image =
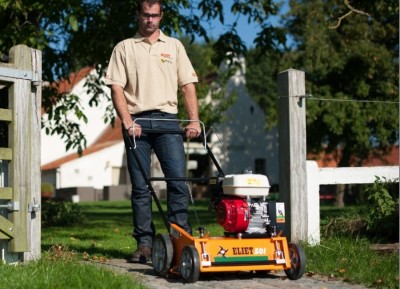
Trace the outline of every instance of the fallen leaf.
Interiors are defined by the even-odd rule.
[[[108,259],[102,256],[100,258],[99,256],[99,261],[102,262],[106,262],[107,260]]]
[[[375,282],[375,284],[379,284],[383,283],[383,280],[381,279],[377,279]]]

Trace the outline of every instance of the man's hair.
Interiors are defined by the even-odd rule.
[[[138,3],[138,10],[139,14],[142,10],[142,8],[144,3],[148,3],[151,6],[155,4],[159,4],[160,8],[160,12],[163,12],[163,1],[161,0],[139,0]]]

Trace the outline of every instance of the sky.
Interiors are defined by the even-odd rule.
[[[237,27],[237,31],[239,35],[245,43],[248,48],[254,47],[253,41],[257,36],[257,32],[260,30],[257,24],[253,23],[247,23],[247,17],[242,16],[239,19],[239,24]],[[205,26],[211,37],[215,39],[220,35],[227,31],[227,28],[224,28],[217,20]],[[224,8],[225,24],[232,24],[237,16],[233,15],[230,11],[231,5],[232,7],[233,0],[224,0]],[[280,0],[285,3],[280,10],[280,14],[286,13],[288,9],[288,0]],[[273,17],[270,22],[274,25],[278,25],[279,17]]]

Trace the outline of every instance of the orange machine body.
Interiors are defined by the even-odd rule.
[[[179,273],[179,269],[182,251],[185,246],[195,246],[199,256],[200,272],[217,272],[238,271],[285,270],[290,269],[291,265],[286,237],[260,238],[218,237],[209,237],[211,236],[197,237],[192,236],[173,223],[170,228],[170,235],[173,246],[174,254],[170,273]]]

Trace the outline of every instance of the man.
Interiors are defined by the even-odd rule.
[[[201,129],[198,120],[198,107],[196,91],[194,84],[198,79],[182,44],[179,40],[166,36],[159,28],[163,15],[162,0],[140,0],[138,9],[139,23],[139,30],[133,38],[127,39],[117,44],[112,53],[106,75],[106,84],[111,87],[112,98],[114,106],[128,135],[124,133],[124,138],[127,154],[127,160],[132,186],[131,200],[133,215],[133,236],[137,242],[137,249],[127,261],[145,263],[151,259],[152,241],[155,235],[155,230],[151,215],[152,197],[144,178],[135,160],[128,137],[134,137],[136,144],[135,152],[139,158],[146,172],[146,176],[150,176],[150,159],[152,149],[157,156],[164,174],[166,178],[181,177],[185,176],[185,156],[183,144],[183,136],[179,134],[144,134],[141,129],[174,130],[179,130],[179,124],[176,120],[178,99],[177,94],[178,88],[182,90],[184,104],[190,121],[186,124],[185,131],[186,137],[195,138],[200,135]],[[188,219],[188,209],[189,197],[184,181],[167,181],[168,221],[178,225],[191,234],[191,229]]]

